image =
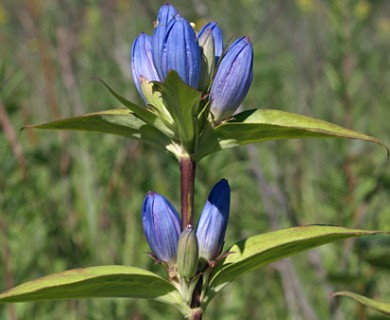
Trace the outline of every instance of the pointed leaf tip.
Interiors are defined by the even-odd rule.
[[[104,266],[75,269],[43,277],[20,285],[0,294],[0,302],[18,302],[41,301],[72,299],[115,297],[142,298],[157,299],[177,290],[168,282],[159,276],[149,271],[137,268],[125,266],[114,266]]]
[[[231,282],[247,273],[270,263],[319,246],[339,240],[367,235],[386,234],[384,231],[370,231],[323,225],[310,225],[308,226],[296,227],[278,230],[250,237],[240,241],[235,244],[227,250],[230,254],[219,263],[215,268],[210,278],[210,292],[207,298],[207,303],[211,300],[214,295],[220,291]]]
[[[0,294],[0,303],[30,302],[39,301],[67,300],[72,299],[107,298],[121,297],[122,298],[138,298],[151,299],[171,305],[177,309],[185,316],[190,312],[189,308],[183,301],[180,294],[172,284],[155,273],[142,269],[128,266],[114,265],[102,266],[75,269],[51,275],[27,282]]]
[[[50,122],[36,125],[27,125],[21,129],[28,128],[59,130],[67,130],[90,131],[109,134],[113,134],[131,138],[138,139],[155,146],[163,149],[171,143],[169,139],[154,127],[146,123],[129,110],[127,109],[112,109],[86,114],[79,116],[51,121]]]
[[[131,111],[138,117],[148,124],[152,126],[168,137],[173,138],[174,136],[172,130],[163,122],[161,120],[156,114],[149,109],[144,107],[141,107],[129,101],[125,98],[120,95],[109,86],[106,82],[101,79],[96,79],[102,83],[111,94],[113,96],[123,105]]]
[[[299,114],[291,113],[283,111],[270,109],[255,109],[245,111],[234,116],[229,120],[215,127],[209,126],[201,137],[200,146],[193,156],[194,160],[199,160],[208,155],[217,151],[246,144],[275,140],[309,138],[342,138],[355,139],[374,143],[380,145],[385,148],[388,159],[390,155],[389,149],[383,142],[376,138],[356,131],[347,129],[329,122]]]
[[[385,302],[372,299],[352,292],[346,291],[341,291],[333,294],[332,296],[345,296],[349,297],[362,304],[368,307],[389,317],[390,317],[390,303]]]

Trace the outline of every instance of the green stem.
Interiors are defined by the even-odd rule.
[[[180,165],[181,179],[181,210],[182,230],[184,230],[189,224],[192,225],[194,224],[194,217],[193,213],[194,201],[194,192],[195,176],[196,162],[188,157],[184,157],[179,160]]]

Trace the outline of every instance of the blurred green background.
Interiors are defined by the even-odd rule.
[[[162,2],[150,0],[0,0],[0,193],[0,291],[22,282],[65,269],[106,264],[123,264],[159,270],[145,253],[149,250],[141,229],[141,208],[144,195],[152,189],[165,195],[179,208],[179,172],[176,160],[143,144],[115,136],[87,133],[30,130],[18,131],[23,126],[120,106],[93,77],[101,78],[130,100],[142,103],[132,81],[129,59],[132,42],[140,31],[152,32],[152,23]],[[219,21],[226,41],[239,34],[250,35],[255,52],[253,85],[244,103],[244,108],[275,108],[320,118],[378,137],[386,144],[390,145],[390,1],[382,0],[191,0],[171,1],[182,14],[200,27],[209,20]],[[363,142],[331,139],[278,141],[238,148],[209,156],[198,164],[196,186],[196,212],[200,212],[211,187],[222,177],[228,178],[232,188],[231,216],[226,239],[226,247],[242,238],[279,228],[307,224],[331,224],[370,229],[390,230],[390,176],[385,152],[378,146]],[[325,246],[269,266],[244,277],[223,291],[209,307],[204,319],[383,319],[379,315],[360,307],[347,298],[331,298],[331,293],[338,290],[349,290],[390,302],[390,240],[385,237],[369,237]],[[104,299],[96,300],[0,305],[0,319],[180,319],[176,311],[161,304],[141,300]]]

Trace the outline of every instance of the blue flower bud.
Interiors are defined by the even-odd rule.
[[[174,19],[171,20],[168,26],[163,43],[162,49],[159,53],[161,57],[161,64],[162,78],[166,77],[169,70],[175,70],[183,81],[187,84],[197,89],[200,80],[201,64],[201,53],[195,32],[187,20],[177,14]],[[158,64],[154,59],[156,67]]]
[[[222,30],[221,30],[216,22],[209,22],[199,31],[198,35],[199,43],[202,47],[203,39],[207,33],[211,32],[213,38],[214,46],[215,62],[216,64],[218,60],[222,53],[223,49],[223,39]]]
[[[208,29],[203,32],[201,37],[198,37],[199,45],[202,49],[201,70],[201,76],[199,86],[199,90],[205,93],[209,91],[211,82],[215,72],[216,60],[214,50],[214,41],[211,29]]]
[[[202,49],[201,74],[201,79],[199,85],[199,89],[203,92],[208,92],[210,88],[210,85],[214,76],[216,66],[219,58],[223,50],[223,45],[222,32],[218,26],[215,22],[210,22],[204,26],[201,30],[198,35],[198,39],[199,45]]]
[[[151,82],[149,81],[159,81],[159,77],[155,68],[153,61],[151,47],[152,49],[151,36],[144,33],[141,33],[135,40],[132,47],[132,68],[133,80],[137,89],[146,103],[148,102],[142,90],[141,85],[143,81]]]
[[[221,59],[212,85],[210,91],[211,106],[210,110],[216,120],[222,120],[232,115],[239,106],[245,97],[248,91],[252,81],[253,69],[253,51],[251,43],[248,37],[242,37],[233,42]]]
[[[145,198],[143,205],[142,212],[143,225],[144,233],[151,249],[156,258],[160,261],[167,263],[170,268],[176,265],[177,248],[180,235],[181,234],[180,219],[175,209],[166,198],[159,194],[154,192],[149,192]]]
[[[198,222],[196,233],[198,239],[199,249],[199,257],[204,261],[209,261],[218,257],[223,247],[225,234],[229,218],[230,200],[230,188],[227,180],[222,179],[214,186],[203,209],[202,213]]]
[[[166,78],[163,75],[161,65],[161,53],[163,48],[163,44],[166,33],[167,27],[171,20],[175,17],[178,12],[175,7],[169,4],[165,4],[160,7],[155,25],[152,41],[153,60],[160,78],[162,79]]]

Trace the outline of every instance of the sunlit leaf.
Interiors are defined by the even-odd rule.
[[[102,80],[98,79],[109,91],[115,98],[131,111],[138,117],[148,124],[154,127],[169,137],[174,139],[174,135],[170,127],[159,118],[156,113],[153,112],[149,109],[145,107],[141,107],[129,101],[125,98],[120,95],[115,91],[106,83]]]
[[[157,90],[161,91],[161,95],[166,108],[174,120],[174,125],[176,133],[176,137],[183,143],[187,150],[191,148],[195,138],[196,128],[197,114],[201,97],[201,93],[183,82],[175,71],[169,71],[164,83],[157,83],[156,86]]]
[[[137,117],[127,109],[112,109],[70,118],[57,120],[42,124],[26,126],[25,128],[54,129],[70,130],[93,131],[103,133],[108,133],[138,139],[158,147],[164,148],[165,146],[170,144],[170,140],[155,128]]]
[[[208,293],[208,301],[218,292],[231,282],[249,272],[273,262],[309,249],[317,247],[328,243],[347,238],[384,233],[379,231],[366,231],[333,226],[315,225],[309,226],[297,227],[279,230],[251,237],[238,242],[226,251],[231,253],[218,264],[211,275],[210,286]]]
[[[352,298],[356,301],[383,314],[389,317],[390,317],[390,303],[388,303],[372,299],[352,292],[345,291],[342,291],[334,293],[334,296],[346,296]]]
[[[371,142],[382,145],[387,149],[379,139],[351,130],[336,125],[325,121],[301,115],[277,110],[265,109],[259,109],[257,110],[249,110],[236,115],[231,120],[213,128],[210,126],[201,137],[200,148],[194,153],[193,158],[198,160],[211,153],[221,150],[238,146],[244,144],[274,140],[305,138],[342,138],[357,139]]]
[[[102,266],[71,270],[47,276],[33,281],[27,282],[5,292],[0,294],[0,303],[11,302],[21,302],[44,301],[74,299],[101,298],[115,297],[128,298],[141,298],[157,300],[174,306],[184,313],[188,311],[179,293],[174,286],[164,279],[154,273],[141,269],[128,266],[117,266]]]

